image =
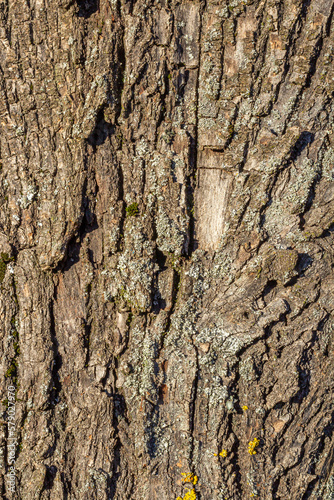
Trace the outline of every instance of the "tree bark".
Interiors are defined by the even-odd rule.
[[[334,265],[333,242],[334,215],[333,0],[120,0],[2,0],[0,7],[0,155],[1,159],[0,264],[1,393],[2,405],[0,489],[4,499],[192,500],[233,499],[330,500],[334,499],[333,390]],[[11,407],[8,387],[15,387],[15,493],[9,487]]]

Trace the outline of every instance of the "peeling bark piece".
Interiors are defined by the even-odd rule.
[[[195,203],[195,237],[199,248],[207,250],[216,250],[223,235],[230,190],[232,181],[231,175],[226,173],[219,169],[215,168],[203,168],[199,170],[198,178],[198,184]]]
[[[177,7],[175,11],[175,19],[174,21],[177,35],[176,40],[177,48],[174,57],[176,63],[182,63],[188,68],[193,68],[198,66],[199,62],[199,50],[200,16],[200,4],[196,1],[187,1]]]

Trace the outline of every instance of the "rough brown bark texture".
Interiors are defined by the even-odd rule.
[[[334,128],[333,0],[121,0],[1,0],[0,5],[0,153],[1,157],[0,266],[1,397],[2,413],[0,465],[2,498],[116,500],[234,499],[334,499],[333,393],[334,261]],[[16,421],[19,444],[16,451],[17,491],[11,494],[5,475],[8,470],[7,385],[17,386]],[[186,483],[182,474],[191,472],[199,478]],[[254,454],[247,448],[258,439]]]

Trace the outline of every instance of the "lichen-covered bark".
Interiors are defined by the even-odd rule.
[[[4,0],[0,5],[0,177],[0,314],[2,415],[0,465],[1,494],[4,499],[170,500],[185,496],[188,489],[201,500],[285,499],[334,499],[333,390],[334,267],[333,240],[334,215],[333,0],[142,0]],[[16,494],[8,490],[8,404],[6,397],[8,384],[17,387],[16,422],[19,443],[16,452]],[[199,480],[186,483],[181,473],[192,472]]]

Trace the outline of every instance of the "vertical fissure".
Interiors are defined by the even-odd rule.
[[[193,343],[193,347],[195,351],[196,361],[196,369],[191,393],[190,414],[190,420],[189,425],[190,429],[191,443],[189,461],[194,470],[194,460],[195,438],[194,434],[195,432],[195,420],[196,406],[198,390],[199,371],[200,373],[199,364],[199,357],[197,348]]]
[[[51,369],[52,389],[51,387],[49,398],[49,402],[53,407],[58,404],[59,400],[60,393],[62,388],[59,375],[59,371],[62,365],[62,359],[58,349],[59,346],[57,338],[54,314],[54,304],[56,300],[57,294],[57,289],[55,285],[54,296],[55,298],[51,299],[49,312],[50,316],[50,330],[51,338],[53,353],[53,357]]]
[[[199,47],[198,72],[196,80],[195,93],[196,98],[195,99],[195,123],[193,143],[191,147],[190,172],[187,181],[188,216],[189,218],[189,234],[188,257],[190,258],[193,252],[196,250],[197,246],[195,239],[195,215],[194,211],[195,205],[195,197],[198,180],[198,158],[199,136],[199,113],[200,95],[199,88],[200,84],[202,51],[201,47],[202,43],[202,26],[203,22],[202,17],[206,4],[205,0],[200,3],[199,18]]]

